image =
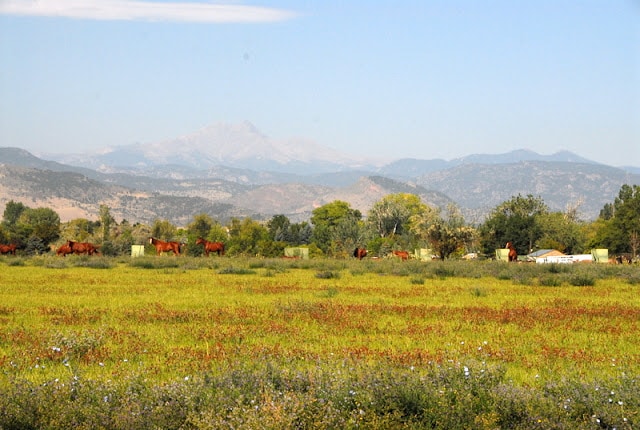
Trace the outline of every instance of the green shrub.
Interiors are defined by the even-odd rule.
[[[93,268],[108,269],[114,267],[113,260],[109,258],[103,257],[90,257],[86,258],[78,259],[72,263],[77,267],[84,267]]]
[[[596,282],[595,278],[592,276],[588,274],[584,273],[579,273],[581,274],[576,274],[568,279],[571,286],[594,286]]]
[[[539,285],[543,286],[552,287],[557,287],[562,285],[562,282],[560,278],[555,276],[546,276],[539,279]]]
[[[7,266],[25,266],[25,260],[22,258],[11,258],[13,259],[8,259],[6,262]]]
[[[446,267],[442,264],[438,264],[437,267],[434,268],[433,273],[436,277],[444,278],[448,277],[452,277],[455,276],[455,272],[452,268]]]
[[[321,279],[338,279],[341,275],[337,272],[332,271],[328,270],[324,270],[326,271],[317,272],[315,275],[316,278]]]
[[[329,287],[319,296],[327,298],[332,298],[338,295],[339,292],[337,288],[333,287]]]
[[[511,280],[512,278],[512,274],[508,272],[504,271],[502,272],[500,272],[496,277],[497,279],[502,280]]]
[[[179,263],[177,258],[165,257],[160,258],[156,257],[139,257],[137,258],[132,258],[129,264],[132,267],[148,269],[156,269],[175,268],[179,267]]]
[[[556,274],[569,272],[572,267],[569,266],[571,265],[565,264],[559,264],[554,263],[546,265],[548,269],[548,272]]]
[[[640,285],[640,273],[635,273],[628,275],[626,278],[627,282],[631,285]]]
[[[475,287],[471,289],[471,294],[475,297],[483,297],[487,296],[487,293],[485,289],[481,287]]]
[[[53,258],[49,259],[45,260],[47,261],[41,260],[39,261],[43,261],[43,266],[47,268],[60,269],[66,268],[68,267],[67,260],[69,259],[56,258]]]
[[[251,269],[256,269],[263,268],[266,266],[266,262],[263,260],[253,260],[249,262],[248,267]]]
[[[243,268],[231,266],[230,266],[223,268],[218,271],[219,274],[225,274],[244,275],[255,274],[256,272],[257,271],[246,268]]]

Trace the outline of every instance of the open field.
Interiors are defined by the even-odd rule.
[[[30,259],[0,258],[0,381],[5,400],[0,400],[0,428],[59,428],[71,425],[77,428],[255,428],[254,424],[274,428],[398,428],[599,428],[602,424],[623,429],[640,425],[640,268],[636,266],[510,264],[494,262],[448,262],[320,260],[277,260],[167,257],[131,259],[73,257],[65,259],[48,256]]]

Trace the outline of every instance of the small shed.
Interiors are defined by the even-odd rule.
[[[573,263],[572,257],[565,254],[557,250],[553,249],[542,249],[531,253],[526,256],[527,261],[534,261],[537,263]]]
[[[527,255],[527,259],[531,261],[533,261],[539,258],[556,257],[565,256],[566,254],[554,249],[542,249],[531,253]]]
[[[310,259],[309,258],[309,250],[308,248],[298,247],[286,247],[284,250],[284,256],[290,258]]]
[[[131,248],[131,257],[141,257],[145,255],[145,249],[144,245],[132,245]]]
[[[541,257],[535,258],[535,262],[539,264],[549,263],[560,264],[572,264],[574,261],[573,256],[569,255],[549,255],[551,256]]]

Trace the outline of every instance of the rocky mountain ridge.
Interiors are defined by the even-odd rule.
[[[234,216],[250,216],[265,220],[276,214],[283,214],[296,221],[308,219],[313,209],[334,200],[345,200],[365,214],[374,202],[391,193],[410,192],[420,195],[424,202],[442,208],[452,201],[459,205],[468,222],[480,223],[493,207],[517,194],[540,196],[552,210],[564,210],[569,205],[580,204],[579,212],[583,219],[595,219],[605,203],[613,202],[622,184],[640,184],[640,175],[614,167],[602,165],[567,152],[544,156],[524,149],[502,154],[476,154],[449,161],[404,159],[378,165],[357,160],[297,142],[297,152],[289,151],[284,159],[279,153],[285,146],[273,143],[248,124],[220,131],[220,127],[204,129],[202,133],[186,137],[181,144],[166,142],[148,147],[141,145],[102,153],[103,159],[92,154],[83,154],[84,159],[62,154],[53,158],[73,161],[81,166],[40,158],[20,148],[0,148],[0,205],[11,199],[23,202],[29,206],[48,206],[58,211],[64,220],[75,217],[96,218],[99,204],[108,204],[116,216],[134,222],[151,222],[155,219],[167,219],[181,226],[198,213],[207,213],[223,221]],[[236,153],[252,155],[228,160],[225,155],[228,149],[219,149],[218,159],[209,152],[207,160],[199,151],[205,151],[212,134],[230,140],[235,139]],[[245,134],[270,150],[252,154],[253,147],[237,150]],[[261,166],[276,166],[272,169],[255,170],[248,167],[259,161]],[[234,165],[213,164],[226,161]],[[307,165],[302,174],[297,168]]]

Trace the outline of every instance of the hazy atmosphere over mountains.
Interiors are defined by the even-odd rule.
[[[428,160],[406,159],[384,162],[371,158],[355,158],[304,140],[275,141],[266,136],[249,122],[235,124],[217,123],[185,136],[160,142],[108,148],[93,153],[75,154],[40,154],[39,158],[22,149],[0,148],[0,205],[12,199],[33,206],[50,207],[59,212],[63,221],[77,217],[97,218],[99,204],[108,204],[116,217],[135,222],[151,222],[155,219],[167,219],[179,225],[187,224],[197,213],[207,213],[222,220],[245,216],[267,219],[276,214],[283,214],[294,220],[308,219],[313,209],[335,200],[345,200],[365,214],[373,203],[388,194],[402,192],[418,194],[427,204],[443,208],[452,202],[460,206],[468,222],[478,223],[497,205],[517,194],[540,196],[552,210],[564,210],[569,206],[579,205],[579,212],[584,219],[594,219],[605,204],[613,202],[622,184],[640,184],[639,168],[622,169],[596,163],[569,152],[541,155],[529,150],[518,150],[503,154],[476,154],[454,160]]]
[[[92,153],[70,155],[66,154],[43,154],[43,157],[65,163],[74,164],[105,170],[114,167],[144,167],[173,164],[199,170],[211,168],[222,165],[234,167],[294,173],[307,173],[319,171],[333,171],[345,168],[354,168],[367,159],[359,160],[329,148],[323,147],[305,139],[274,140],[263,134],[250,122],[245,121],[241,123],[215,123],[191,134],[160,142],[105,148]]]

